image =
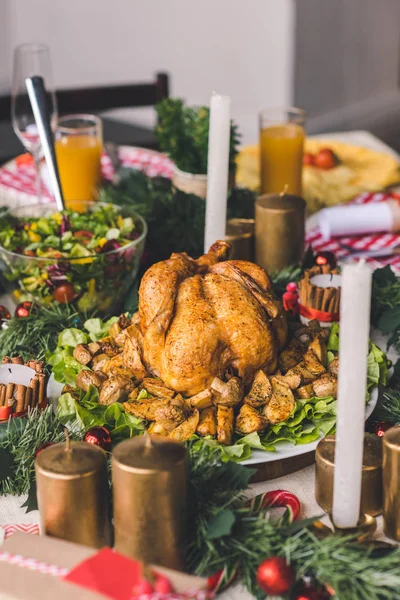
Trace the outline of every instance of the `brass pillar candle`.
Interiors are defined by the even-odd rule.
[[[41,530],[43,534],[92,547],[99,548],[111,544],[111,525],[109,515],[109,494],[106,455],[100,448],[85,442],[68,442],[58,443],[43,449],[38,455],[35,462],[38,504],[41,523]]]
[[[134,559],[183,571],[186,545],[187,511],[187,473],[186,450],[181,444],[167,439],[147,435],[124,441],[115,448],[112,457],[113,503],[114,512],[115,546],[116,550]]]
[[[232,248],[231,250],[230,259],[235,260],[241,260],[254,261],[254,232],[255,224],[254,219],[233,218],[227,221],[225,240],[229,242]]]
[[[382,438],[366,433],[364,440],[364,447],[362,473],[362,481],[360,514],[376,516],[382,512]],[[332,510],[333,498],[334,462],[335,456],[335,436],[328,436],[319,442],[316,451],[316,468],[315,497],[317,502],[325,512],[330,513]]]
[[[395,540],[400,541],[400,427],[396,426],[388,430],[383,437],[383,498],[384,506],[383,510],[384,524],[384,531],[387,536]]]
[[[303,257],[304,251],[305,225],[305,209],[306,205],[304,199],[298,196],[285,194],[269,194],[258,197],[255,207],[255,250],[256,262],[270,272],[275,272],[285,267],[299,263]]]

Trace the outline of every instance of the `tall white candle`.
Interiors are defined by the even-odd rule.
[[[225,238],[227,203],[229,168],[230,125],[231,97],[219,95],[213,92],[210,103],[210,115],[208,157],[207,190],[204,247],[206,252],[216,240]]]
[[[335,457],[333,508],[332,515],[334,524],[341,528],[355,527],[359,519],[365,418],[368,343],[370,324],[371,283],[372,271],[364,262],[344,266],[342,273],[342,281],[340,315],[339,369],[337,419]]]

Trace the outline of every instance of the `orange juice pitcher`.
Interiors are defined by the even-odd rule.
[[[260,114],[260,139],[261,183],[260,190],[262,194],[269,193],[278,193],[285,191],[290,194],[301,195],[302,191],[302,179],[303,151],[305,135],[303,127],[305,120],[304,110],[292,108],[282,109],[267,109]]]
[[[101,183],[101,157],[103,145],[102,138],[102,126],[101,121],[98,117],[90,115],[69,115],[59,119],[56,137],[55,147],[63,194],[67,208],[73,208],[79,211],[79,203],[96,199],[98,189]]]

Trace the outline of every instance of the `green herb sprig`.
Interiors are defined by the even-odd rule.
[[[92,314],[77,312],[72,305],[61,305],[57,303],[53,303],[46,306],[35,308],[29,316],[24,318],[13,318],[5,323],[5,328],[0,328],[0,349],[1,355],[15,356],[20,354],[24,360],[32,359],[43,360],[47,351],[53,352],[56,348],[58,335],[63,329],[73,327],[81,329],[86,321]]]
[[[9,475],[5,477],[1,476],[2,463],[0,466],[0,494],[6,494],[21,495],[29,492],[34,476],[34,460],[37,449],[46,442],[59,442],[65,439],[64,429],[54,413],[51,405],[43,411],[37,408],[29,412],[27,418],[11,419],[8,424],[0,428],[0,449],[12,458],[13,467]],[[82,435],[76,428],[69,431],[71,439],[81,439]]]
[[[156,129],[156,136],[160,150],[168,154],[181,171],[197,174],[207,174],[208,141],[210,113],[209,107],[186,107],[183,100],[170,98],[162,101],[156,107],[158,122]],[[239,137],[237,126],[231,121],[229,165],[230,173],[235,171],[235,160],[238,150]]]
[[[376,327],[384,333],[389,335],[388,346],[393,346],[400,353],[400,279],[396,275],[389,265],[381,269],[378,269],[374,272],[372,282],[371,317],[371,324]]]

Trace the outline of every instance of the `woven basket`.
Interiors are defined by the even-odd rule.
[[[194,174],[182,171],[176,166],[173,167],[172,182],[174,187],[187,194],[193,194],[203,199],[206,199],[207,193],[207,174]],[[231,189],[235,187],[235,173],[230,173],[229,175],[228,188]]]

